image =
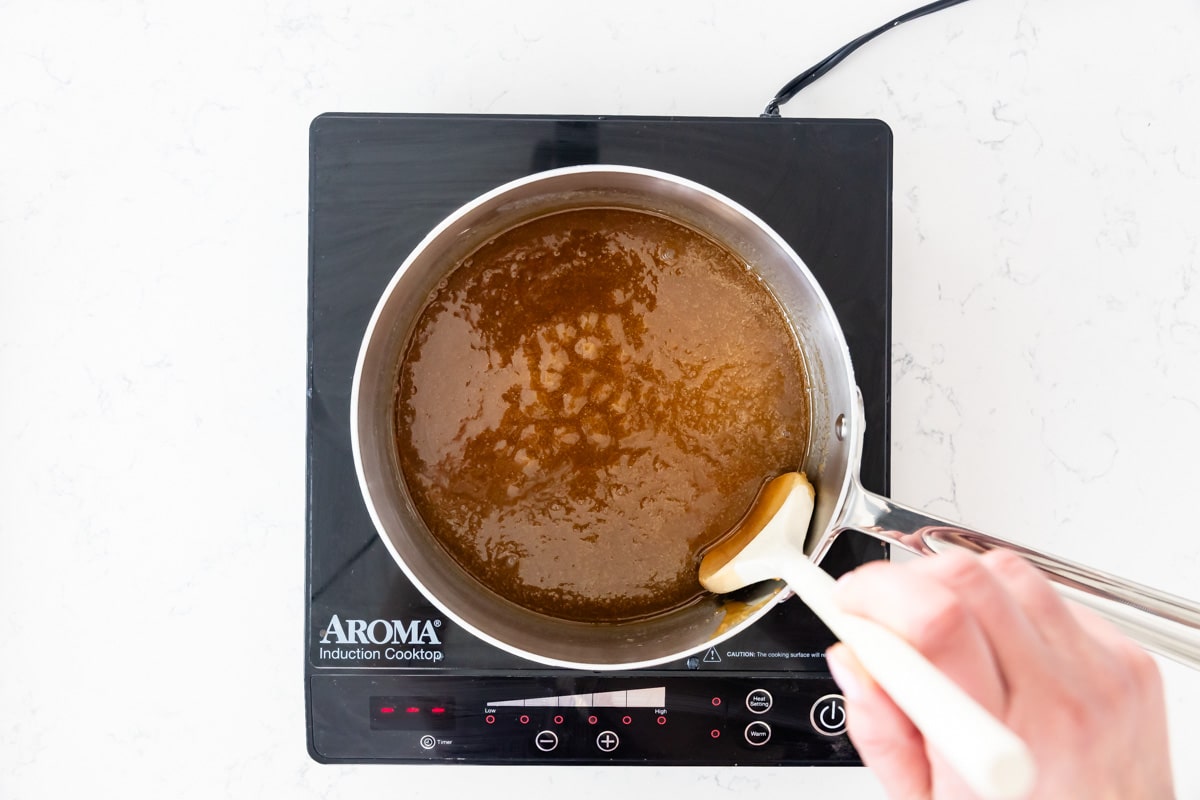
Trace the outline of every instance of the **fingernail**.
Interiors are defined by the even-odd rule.
[[[850,702],[856,697],[861,697],[865,689],[862,681],[858,673],[857,665],[852,663],[853,656],[849,652],[845,646],[839,643],[834,645],[827,650],[827,664],[832,675],[843,695]]]

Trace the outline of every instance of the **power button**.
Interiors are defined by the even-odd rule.
[[[839,694],[828,694],[818,699],[810,709],[810,721],[813,728],[820,734],[827,736],[838,736],[846,731],[846,717],[845,698]]]

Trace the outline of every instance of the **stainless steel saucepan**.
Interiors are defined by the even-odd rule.
[[[505,650],[542,663],[588,669],[625,669],[670,662],[711,646],[747,628],[790,594],[781,582],[767,582],[737,596],[737,603],[716,595],[656,618],[626,623],[589,624],[550,618],[513,604],[474,581],[435,540],[415,509],[401,476],[394,449],[395,387],[400,357],[421,310],[440,280],[464,257],[497,234],[527,220],[570,208],[617,207],[656,212],[684,223],[726,245],[756,271],[780,301],[802,347],[810,384],[810,442],[804,465],[778,465],[805,470],[817,492],[807,551],[818,562],[841,531],[854,528],[924,556],[954,548],[979,552],[999,547],[1016,550],[1046,572],[1066,594],[1098,610],[1147,648],[1200,668],[1200,605],[989,536],[903,506],[864,490],[857,477],[865,421],[847,345],[831,306],[817,282],[790,246],[748,210],[706,187],[672,175],[632,167],[600,165],[553,170],[513,181],[466,204],[435,228],[396,271],[369,322],[357,363],[351,400],[353,453],[364,499],[383,541],[410,580],[452,620],[481,638]]]

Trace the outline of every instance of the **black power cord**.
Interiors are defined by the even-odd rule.
[[[858,48],[885,32],[914,19],[943,10],[966,1],[967,0],[938,0],[906,13],[853,40],[794,78],[780,90],[768,104],[760,117],[780,117],[780,106],[792,99],[797,93],[830,71]]]

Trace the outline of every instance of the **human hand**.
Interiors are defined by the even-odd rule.
[[[906,640],[1026,742],[1037,763],[1037,785],[1031,797],[1038,800],[1173,799],[1162,682],[1154,660],[1100,617],[1059,597],[1044,577],[1021,557],[1006,551],[992,551],[981,557],[952,553],[901,564],[872,562],[839,579],[834,598],[844,611],[877,621]],[[829,650],[829,666],[848,703],[848,736],[893,800],[940,800],[975,796],[842,644]]]

